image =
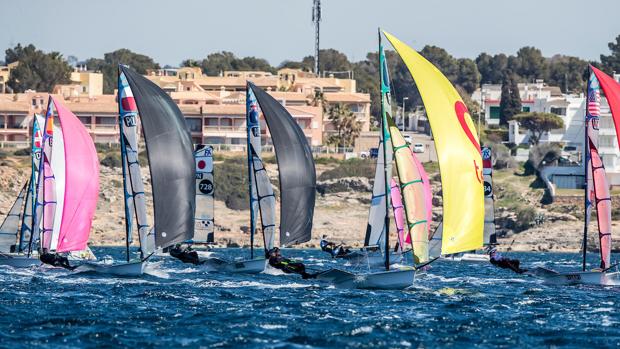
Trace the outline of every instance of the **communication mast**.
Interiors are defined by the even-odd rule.
[[[319,43],[320,29],[321,13],[321,9],[320,0],[313,0],[312,19],[315,26],[315,48],[314,73],[319,77]]]

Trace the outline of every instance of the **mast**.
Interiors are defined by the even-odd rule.
[[[584,207],[585,213],[582,246],[582,271],[586,271],[587,245],[588,228],[589,216],[589,199],[590,189],[588,183],[588,171],[590,164],[590,158],[588,136],[588,125],[589,121],[588,116],[588,105],[590,80],[589,78],[586,90],[586,98],[584,132],[583,160],[584,164],[584,183],[585,187],[584,194]]]
[[[381,59],[383,48],[381,42],[381,31],[378,27],[379,53],[379,67],[380,65],[379,73],[381,101],[381,141],[383,145],[383,153],[384,159],[387,159],[386,128],[386,123],[383,84],[383,63]],[[384,161],[384,183],[386,196],[385,197],[385,244],[384,248],[385,252],[385,269],[389,270],[390,263],[389,224],[389,210],[390,202],[389,197],[387,194],[390,190],[388,179],[388,168],[387,161]]]
[[[121,154],[122,170],[123,182],[124,204],[125,219],[126,241],[126,259],[128,263],[130,260],[130,251],[131,237],[132,225],[130,209],[128,199],[132,195],[128,193],[127,176],[127,167],[126,144],[125,144],[123,115],[121,115],[122,110],[119,111],[119,130],[120,142]],[[119,97],[119,109],[120,109],[120,104],[121,102]],[[120,85],[119,90],[120,92]],[[120,78],[119,81],[120,84]]]
[[[251,150],[251,132],[249,124],[250,102],[250,88],[246,83],[246,119],[247,141],[246,151],[248,168],[248,186],[250,213],[250,259],[254,259],[254,245],[255,223],[255,215],[253,207],[254,202],[252,181],[253,177],[252,175],[253,169]]]

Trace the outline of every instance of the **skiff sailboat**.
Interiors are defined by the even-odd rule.
[[[138,276],[144,273],[148,258],[157,251],[191,240],[194,236],[195,194],[195,168],[192,141],[183,115],[167,93],[146,78],[124,65],[119,65],[118,85],[119,121],[125,205],[126,262],[89,263],[79,268],[100,273],[122,276]],[[138,138],[137,133],[138,115],[142,126],[148,156],[152,187],[154,210],[154,226],[150,230],[147,219],[145,196],[138,155]],[[132,258],[131,244],[134,226],[133,217],[137,229],[140,247],[138,258]]]
[[[35,114],[32,121],[31,148],[31,175],[29,180],[19,193],[8,214],[0,227],[0,265],[8,265],[14,267],[28,267],[41,264],[38,255],[38,229],[35,229],[34,220],[35,217],[33,213],[36,205],[36,186],[39,170],[39,162],[41,157],[42,141],[42,128],[45,122],[45,118],[41,115]]]
[[[37,182],[37,205],[34,211],[34,228],[39,229],[40,251],[40,259],[47,262],[60,259],[68,259],[68,254],[86,250],[99,195],[99,159],[91,136],[80,120],[54,97],[50,96],[43,130],[42,149]],[[55,266],[60,266],[55,263],[50,263]]]
[[[250,204],[250,258],[231,262],[216,258],[208,258],[205,263],[211,268],[218,271],[244,273],[258,273],[264,270],[267,262],[265,258],[266,254],[275,244],[276,223],[275,212],[275,196],[268,176],[261,158],[261,136],[259,116],[259,109],[262,111],[272,139],[278,164],[280,192],[280,247],[287,247],[309,241],[311,236],[316,190],[316,175],[312,153],[305,135],[295,120],[281,104],[262,89],[248,81],[246,100],[248,176]],[[263,238],[264,254],[255,259],[254,241],[258,216],[260,216]]]
[[[598,129],[600,114],[601,90],[605,95],[610,108],[616,129],[617,135],[620,141],[620,89],[620,85],[615,80],[596,68],[591,66],[591,73],[588,81],[585,119],[584,160],[585,191],[584,200],[585,213],[582,246],[582,270],[578,272],[572,272],[562,273],[540,267],[530,273],[541,278],[546,282],[553,284],[579,284],[615,286],[620,286],[620,271],[610,271],[619,264],[611,265],[611,199],[608,181],[602,159],[598,151]],[[599,268],[586,272],[587,242],[591,211],[596,209],[600,247],[600,263]]]

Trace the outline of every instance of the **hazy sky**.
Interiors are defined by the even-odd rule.
[[[32,43],[45,51],[54,50],[83,59],[97,57],[119,48],[126,48],[151,56],[160,64],[178,65],[184,58],[203,58],[209,53],[226,50],[241,56],[255,56],[265,58],[274,66],[286,59],[297,60],[313,53],[314,31],[311,21],[312,0],[103,0],[99,1],[57,0],[9,0],[2,2],[2,28],[0,32],[0,46],[2,50],[18,43]],[[540,48],[546,56],[560,53],[598,60],[601,53],[608,53],[607,43],[620,34],[620,0],[401,0],[322,0],[321,47],[337,49],[347,54],[350,60],[360,60],[377,46],[377,26],[382,27],[417,49],[429,44],[442,47],[455,56],[475,58],[479,52],[514,54],[518,48],[528,45]]]

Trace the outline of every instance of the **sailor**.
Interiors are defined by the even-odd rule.
[[[343,244],[337,245],[333,242],[328,241],[326,235],[323,235],[321,240],[320,242],[320,246],[322,250],[323,251],[331,254],[332,258],[342,257],[350,253],[351,251],[346,247]]]
[[[169,249],[169,254],[174,257],[180,260],[184,263],[187,263],[197,265],[204,263],[204,261],[200,261],[199,257],[197,252],[191,249],[191,245],[183,248],[181,244],[177,244]]]
[[[495,247],[489,247],[489,255],[491,264],[504,269],[509,269],[519,274],[521,274],[527,271],[526,269],[520,269],[520,261],[517,259],[511,259],[503,256],[499,253]]]
[[[316,278],[317,274],[311,274],[306,272],[306,269],[304,264],[300,262],[297,262],[282,256],[278,247],[274,247],[274,248],[268,251],[268,259],[269,265],[284,272],[288,274],[300,274],[303,279],[307,279]]]
[[[67,257],[56,253],[50,253],[46,251],[41,253],[39,258],[41,262],[50,265],[57,267],[61,267],[69,270],[73,270],[77,267],[70,265]]]

